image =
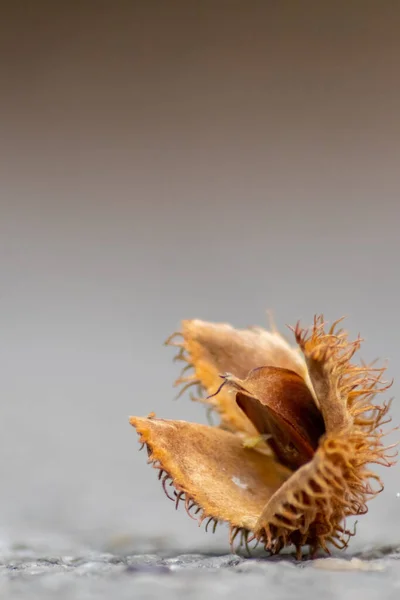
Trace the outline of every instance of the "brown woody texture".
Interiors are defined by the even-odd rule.
[[[292,328],[297,346],[293,348],[278,332],[255,328],[237,330],[227,324],[216,324],[195,320],[182,321],[182,331],[170,337],[166,343],[179,349],[175,359],[184,363],[181,375],[175,383],[184,392],[189,388],[197,390],[192,399],[206,403],[220,418],[217,426],[158,419],[151,413],[147,418],[131,417],[130,421],[139,434],[141,443],[147,447],[149,461],[158,471],[165,493],[178,506],[181,501],[190,516],[215,528],[219,522],[229,523],[231,546],[237,540],[249,549],[250,542],[261,543],[272,555],[293,544],[300,559],[304,547],[309,547],[312,557],[321,548],[329,553],[329,546],[345,548],[354,533],[346,528],[346,518],[367,513],[366,502],[384,489],[381,480],[369,467],[373,463],[390,467],[394,462],[393,446],[384,446],[382,426],[390,420],[386,417],[391,403],[374,404],[374,397],[390,386],[382,380],[385,369],[351,362],[362,340],[349,341],[347,333],[339,327],[339,319],[328,330],[322,316],[317,316],[311,329]]]

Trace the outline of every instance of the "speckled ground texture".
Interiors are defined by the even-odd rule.
[[[1,549],[0,572],[0,598],[36,598],[42,600],[49,598],[71,599],[112,598],[124,599],[133,598],[243,598],[247,596],[255,600],[263,598],[362,598],[368,600],[377,598],[394,599],[400,596],[400,548],[389,547],[298,562],[290,555],[267,558],[259,553],[251,558],[238,554],[186,552],[182,554],[171,549],[157,552],[155,548],[144,554],[139,554],[133,550],[96,551],[83,547],[46,549],[44,542],[31,546],[5,546]]]

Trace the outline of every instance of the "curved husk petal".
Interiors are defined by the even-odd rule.
[[[207,518],[217,521],[227,521],[233,528],[249,530],[253,529],[267,501],[289,476],[291,472],[269,457],[267,457],[255,450],[243,448],[241,441],[236,435],[214,427],[184,422],[149,418],[131,417],[130,422],[136,429],[140,436],[140,441],[147,445],[150,462],[159,469],[163,479],[165,492],[173,496],[173,488],[165,487],[165,482],[173,484],[176,491],[174,498],[184,498],[188,512],[194,507],[200,508],[200,522]]]
[[[313,554],[319,547],[329,552],[328,543],[340,548],[345,548],[352,533],[343,527],[346,517],[364,514],[367,510],[366,502],[380,492],[383,488],[380,478],[368,469],[367,464],[374,463],[389,466],[394,463],[389,461],[388,449],[384,448],[377,437],[368,437],[363,432],[348,430],[338,434],[327,434],[323,439],[312,461],[296,471],[268,502],[256,526],[256,536],[271,552],[278,552],[283,546],[294,544],[301,556],[301,546],[309,545]]]
[[[352,427],[361,429],[367,433],[371,433],[384,423],[384,418],[389,408],[390,404],[374,405],[372,401],[376,394],[386,391],[391,384],[381,381],[386,367],[374,368],[370,365],[353,365],[351,360],[363,341],[359,337],[354,341],[349,342],[347,333],[342,329],[338,329],[338,325],[342,319],[333,323],[329,330],[325,332],[325,324],[322,315],[315,317],[313,327],[309,330],[301,328],[299,324],[294,329],[296,340],[303,352],[312,384],[323,416],[327,432],[339,432]]]
[[[182,376],[176,381],[176,385],[185,384],[185,388],[192,385],[196,385],[208,394],[214,394],[221,383],[220,374],[229,373],[243,379],[253,368],[267,365],[291,369],[304,378],[308,378],[307,368],[301,355],[296,348],[291,347],[279,333],[266,331],[260,328],[238,330],[227,324],[221,323],[211,323],[199,320],[184,320],[182,324],[182,332],[174,335],[182,335],[182,340],[169,338],[166,343],[180,347],[178,357],[186,362],[185,371],[189,366],[193,367],[194,373],[188,376]],[[236,404],[235,397],[228,389],[224,389],[214,397],[203,399],[220,415],[222,427],[234,432],[242,432],[249,436],[256,436],[257,432],[249,420]]]
[[[367,513],[367,501],[383,490],[380,478],[367,467],[372,463],[389,466],[395,463],[396,452],[390,454],[390,450],[396,446],[383,447],[382,441],[383,433],[380,428],[389,408],[389,404],[377,405],[372,403],[374,396],[390,387],[382,379],[384,368],[375,369],[370,365],[354,365],[351,361],[361,342],[361,338],[349,343],[346,331],[337,328],[339,321],[335,322],[327,332],[322,316],[317,316],[311,331],[301,329],[298,324],[294,331],[297,341],[304,354],[312,384],[325,422],[326,434],[321,438],[318,449],[311,461],[296,471],[268,502],[257,525],[256,536],[272,551],[277,551],[282,547],[292,543],[296,545],[300,554],[302,545],[309,545],[314,553],[319,547],[327,551],[329,543],[340,548],[345,548],[352,533],[343,526],[347,517]]]

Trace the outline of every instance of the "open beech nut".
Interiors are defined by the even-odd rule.
[[[329,553],[329,545],[344,549],[354,533],[346,528],[346,518],[367,513],[366,502],[384,489],[380,479],[368,466],[373,463],[386,466],[394,465],[395,445],[383,446],[381,426],[389,422],[387,415],[391,403],[373,404],[375,396],[391,386],[382,380],[385,369],[353,364],[352,360],[361,343],[361,338],[349,343],[347,333],[338,327],[339,320],[327,331],[321,315],[310,330],[301,329],[299,324],[293,329],[297,347],[290,346],[279,333],[256,328],[237,330],[226,324],[213,324],[198,320],[182,321],[182,332],[172,335],[165,344],[178,347],[176,359],[186,363],[176,385],[182,385],[181,394],[193,385],[198,391],[192,399],[203,402],[220,417],[217,426],[158,419],[152,414],[145,418],[130,418],[148,452],[150,462],[158,471],[165,493],[178,506],[182,501],[190,516],[215,528],[220,521],[229,523],[231,546],[236,539],[248,548],[250,542],[261,543],[268,552],[275,554],[285,547],[294,545],[299,559],[304,546],[309,547],[312,557],[321,548]]]

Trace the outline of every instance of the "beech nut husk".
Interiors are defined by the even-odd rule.
[[[165,492],[177,507],[182,502],[190,516],[214,530],[219,522],[229,523],[231,547],[237,542],[249,549],[250,543],[260,544],[273,555],[293,545],[299,559],[307,547],[313,557],[320,548],[329,553],[331,547],[346,548],[354,532],[346,528],[346,518],[366,514],[368,501],[383,490],[381,478],[370,469],[372,464],[392,466],[396,456],[395,445],[384,446],[382,426],[391,420],[387,417],[391,402],[375,403],[375,398],[392,385],[383,380],[385,368],[352,362],[363,340],[349,341],[347,332],[340,328],[340,319],[327,328],[322,316],[316,316],[311,329],[292,328],[296,344],[292,346],[278,332],[255,327],[239,331],[227,324],[217,324],[194,320],[183,321],[181,331],[170,337],[165,344],[178,348],[175,360],[183,362],[183,370],[175,385],[181,387],[180,395],[190,388],[196,392],[192,399],[203,403],[220,418],[217,425],[203,425],[181,421],[159,419],[152,413],[146,417],[131,417],[130,422],[137,430],[142,446],[146,446],[150,463],[157,470]]]

